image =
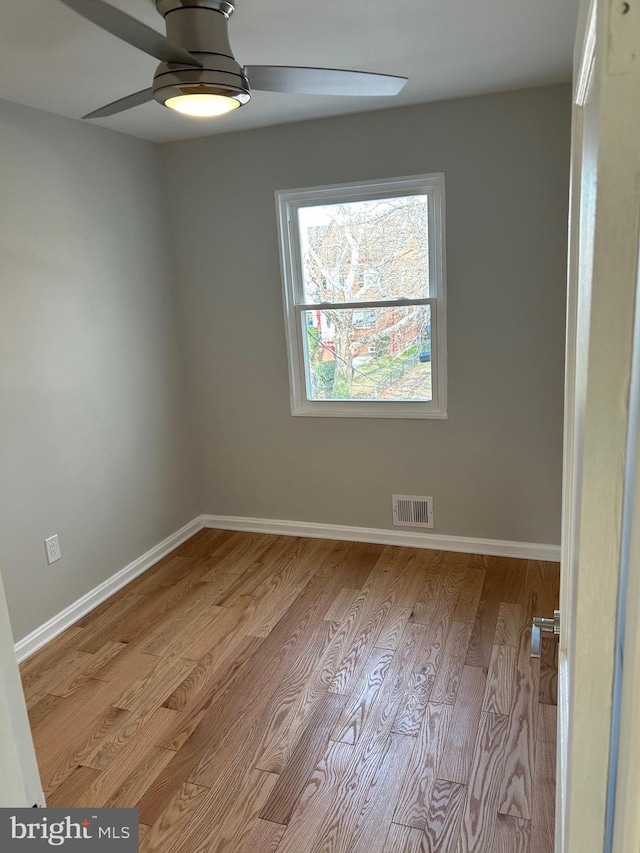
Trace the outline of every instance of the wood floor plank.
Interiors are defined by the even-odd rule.
[[[91,712],[88,722],[76,728],[73,733],[53,740],[47,747],[37,750],[37,757],[43,789],[47,796],[58,789],[75,771],[82,762],[87,760],[111,732],[120,726],[128,715],[128,712],[108,706],[105,710],[103,705],[99,718],[95,719]]]
[[[278,537],[271,535],[262,535],[253,533],[237,532],[231,536],[219,550],[207,561],[209,572],[202,578],[206,582],[216,583],[218,577],[231,573],[240,578],[266,554],[270,549],[283,550],[291,546],[291,542],[284,542]],[[244,591],[237,594],[246,594]],[[230,599],[227,603],[231,603]]]
[[[386,753],[391,747],[390,737],[392,724],[424,638],[424,625],[408,624],[401,647],[395,654],[389,673],[385,679],[380,694],[379,711],[365,722],[359,744],[355,746],[339,745],[351,750],[351,754],[338,785],[333,791],[326,811],[315,831],[315,837],[309,849],[315,851],[325,849],[330,839],[337,849],[346,849],[356,829],[360,814],[366,803],[366,798]],[[282,844],[287,848],[289,829],[283,837]],[[293,812],[289,828],[295,823],[297,811]]]
[[[443,752],[447,742],[453,711],[452,706],[431,704],[428,707],[422,729],[416,741],[406,774],[401,787],[397,805],[393,818],[393,822],[424,830],[427,822],[433,790],[437,780]]]
[[[383,649],[396,650],[400,641],[402,635],[411,616],[412,610],[407,608],[391,607],[386,617],[383,621],[380,631],[375,641],[376,647]]]
[[[342,622],[347,616],[349,611],[353,605],[360,591],[360,589],[342,588],[338,593],[324,617],[325,621]]]
[[[333,681],[329,689],[333,692],[348,694],[353,690],[372,651],[378,641],[378,637],[387,620],[403,578],[394,572],[392,567],[389,571],[373,570],[341,627],[342,640],[340,647],[336,647],[335,653],[337,666]]]
[[[191,822],[209,792],[208,788],[185,782],[181,786],[151,829],[144,838],[140,847],[140,853],[166,853],[171,849],[177,849],[176,843],[182,836],[184,830]]]
[[[155,742],[171,722],[175,712],[160,707],[153,715],[146,726],[138,731],[135,737],[131,738],[128,750],[121,750],[98,775],[90,785],[85,788],[71,805],[75,807],[103,807],[120,789],[128,797],[127,803],[136,793],[122,787],[131,774],[135,774],[140,782],[146,781],[144,776],[140,775],[138,770],[140,763],[145,761],[152,752],[156,755]]]
[[[412,609],[415,605],[422,590],[424,583],[425,567],[428,563],[429,558],[424,556],[426,552],[422,552],[407,548],[402,550],[404,564],[399,574],[399,584],[394,599],[394,606]]]
[[[435,680],[443,666],[447,669],[442,678],[447,680],[447,688],[457,689],[459,663],[454,658],[461,653],[456,647],[461,643],[464,647],[468,639],[468,629],[456,630],[451,646],[447,646],[447,639],[451,629],[453,614],[455,610],[461,587],[467,574],[468,555],[454,555],[446,554],[440,580],[440,586],[425,635],[418,668],[413,676],[394,725],[394,731],[415,736],[419,731]],[[444,657],[449,653],[451,660],[447,662]]]
[[[153,666],[143,675],[137,679],[118,696],[112,701],[115,707],[135,712],[151,706],[159,707],[173,691],[189,674],[196,667],[196,662],[185,660],[177,655],[164,658],[156,658]]]
[[[486,574],[478,608],[471,635],[466,664],[481,667],[488,667],[490,660],[500,606],[502,600],[505,575],[508,571],[501,562],[494,566],[490,565],[486,570]]]
[[[530,821],[499,814],[496,817],[496,823],[495,832],[493,840],[493,850],[496,853],[529,853],[530,849],[530,841],[531,825]]]
[[[131,592],[119,598],[99,616],[90,621],[83,629],[82,636],[76,648],[80,651],[94,653],[101,649],[108,640],[112,640],[120,624],[127,618],[127,614],[144,605],[146,601],[143,595]]]
[[[384,551],[384,546],[366,543],[334,542],[315,572],[316,577],[325,577],[332,580],[342,580],[342,586],[360,589],[365,585],[371,573],[376,567]]]
[[[422,853],[423,849],[423,833],[419,830],[393,823],[389,826],[389,830],[383,846],[383,853]]]
[[[411,673],[404,696],[395,718],[392,729],[393,733],[414,737],[419,734],[433,688],[435,676],[428,671],[428,667],[424,666],[418,670]]]
[[[258,818],[248,827],[248,830],[244,836],[236,842],[237,844],[232,853],[276,853],[279,844],[286,829],[286,826],[266,820]]]
[[[503,645],[517,647],[519,643],[519,636],[523,618],[522,605],[518,603],[509,603],[502,601],[499,606],[498,616],[494,638],[494,645]]]
[[[516,648],[509,646],[494,645],[488,672],[482,710],[498,714],[507,715],[511,713],[514,687],[517,652]]]
[[[204,528],[197,533],[180,546],[172,553],[176,555],[190,557],[210,553],[211,548],[222,539],[226,539],[231,535],[231,531],[229,531],[213,528]]]
[[[442,655],[442,661],[438,667],[431,698],[431,702],[454,704],[467,655],[472,626],[470,622],[453,621],[447,637],[446,643]]]
[[[484,668],[465,666],[462,675],[447,739],[439,771],[440,777],[444,780],[464,784],[468,783],[471,770],[473,754],[485,690],[487,672]]]
[[[187,660],[201,661],[214,650],[217,657],[226,657],[238,647],[241,637],[245,635],[255,613],[256,600],[248,596],[242,596],[237,598],[231,606],[221,608],[219,613],[205,626],[201,629],[197,635],[193,635],[190,644],[183,647],[182,654]]]
[[[142,756],[137,764],[105,801],[104,806],[108,808],[134,808],[155,780],[162,772],[174,755],[173,751],[154,746]]]
[[[79,765],[55,790],[48,794],[47,799],[47,808],[71,808],[76,801],[81,797],[85,790],[93,784],[100,775],[100,771]]]
[[[516,667],[516,674],[510,718],[503,780],[500,793],[499,813],[529,820],[532,815],[533,779],[539,698],[539,677],[540,669],[539,660],[531,658],[531,630],[528,622],[523,624],[520,637]]]
[[[501,558],[492,558],[494,566],[498,565],[504,567],[504,579],[502,597],[502,602],[509,603],[521,604],[526,578],[527,561],[524,559],[520,559],[500,557]]]
[[[455,850],[460,834],[463,813],[467,795],[467,790],[466,786],[442,780],[437,780],[434,787],[425,829],[425,850],[429,853],[449,853]]]
[[[393,652],[385,649],[375,649],[368,660],[367,666],[347,702],[339,720],[336,724],[331,735],[332,740],[354,745],[358,742],[361,733],[374,709],[379,694],[393,658]]]
[[[426,551],[423,559],[424,575],[422,587],[417,600],[412,609],[411,620],[428,627],[440,591],[443,574],[445,570],[445,551]]]
[[[136,644],[127,645],[123,650],[110,660],[103,663],[101,667],[97,669],[93,677],[96,681],[110,682],[115,696],[158,663],[158,656],[142,654]]]
[[[54,790],[87,758],[114,729],[121,725],[128,712],[113,708],[113,700],[132,682],[158,662],[156,658],[137,654],[131,657],[127,667],[120,667],[108,683],[90,678],[71,696],[66,698],[31,731],[38,754],[38,763],[43,786],[47,794]]]
[[[475,853],[475,851],[492,851],[495,828],[495,816],[499,799],[500,787],[508,725],[508,717],[483,712],[479,726],[458,843],[457,853]]]
[[[557,709],[554,705],[542,704],[539,709],[536,749],[531,834],[530,853],[553,853],[554,847],[556,768],[556,749]]]
[[[306,652],[292,672],[298,673],[300,682],[306,682],[296,701],[284,716],[279,708],[275,713],[279,722],[266,739],[257,767],[279,773],[286,764],[292,747],[295,743],[316,703],[327,687],[334,688],[339,664],[345,660],[345,652],[355,636],[366,637],[366,633],[359,632],[359,627],[363,622],[368,625],[367,615],[375,606],[378,585],[375,579],[365,584],[345,619],[320,650],[322,653],[316,663]],[[284,700],[288,703],[291,692],[287,684],[283,683],[282,690]],[[354,672],[357,663],[354,659]]]
[[[108,641],[95,654],[89,655],[87,659],[76,668],[70,667],[65,674],[64,678],[59,680],[57,685],[51,689],[52,694],[67,698],[78,690],[88,680],[98,676],[103,668],[112,661],[126,649],[125,644]]]
[[[469,572],[469,556],[465,554],[445,553],[442,569],[438,577],[438,588],[429,624],[431,631],[437,634],[438,626],[441,626],[439,632],[444,640],[448,634],[462,589]]]
[[[400,787],[406,774],[414,747],[413,739],[403,735],[392,733],[387,742],[387,746],[365,799],[349,843],[350,853],[383,853],[386,836],[379,829],[390,824],[396,807]]]
[[[522,600],[527,622],[531,622],[534,616],[553,617],[553,611],[558,607],[559,589],[559,568],[557,564],[548,562],[529,560],[526,565],[526,575]]]
[[[198,582],[188,595],[179,601],[162,619],[157,621],[152,629],[147,634],[145,641],[139,644],[139,648],[142,653],[154,655],[185,655],[194,638],[210,628],[212,622],[225,612],[224,608],[214,605],[208,594],[208,584]],[[189,632],[183,630],[185,624],[189,624]]]
[[[486,575],[486,569],[468,568],[463,581],[455,610],[452,617],[454,621],[469,622],[473,622],[476,616],[483,587]]]
[[[93,661],[94,656],[88,653],[76,650],[70,650],[57,664],[50,668],[42,671],[39,678],[32,679],[24,691],[27,708],[38,703],[42,698],[48,694],[63,696],[67,694],[68,687],[80,676],[83,671],[87,670]]]
[[[103,771],[119,755],[130,742],[137,739],[141,731],[145,730],[152,720],[166,711],[163,718],[168,722],[163,732],[175,721],[176,712],[162,707],[165,700],[193,669],[196,663],[178,658],[169,658],[165,660],[160,660],[154,669],[131,687],[114,702],[114,708],[129,711],[112,729],[108,736],[102,739],[98,746],[82,763]]]
[[[70,649],[76,649],[83,635],[83,628],[77,623],[62,632],[51,642],[39,649],[19,665],[23,688],[26,692],[32,678],[41,678],[42,671],[52,668]]]
[[[280,773],[286,766],[297,743],[326,692],[334,671],[335,663],[331,656],[334,639],[340,634],[337,624],[324,621],[318,627],[312,643],[301,648],[285,677],[280,680],[261,722],[264,733],[255,766],[265,771]]]
[[[319,567],[316,570],[315,577],[323,577],[330,580],[334,580],[343,574],[345,565],[350,563],[353,559],[353,555],[359,551],[359,547],[358,543],[346,541],[334,541]],[[347,585],[353,588],[361,588],[362,582],[358,583],[354,582]]]
[[[51,694],[48,694],[43,697],[35,704],[28,708],[28,714],[31,730],[34,730],[47,719],[47,717],[59,708],[64,702],[65,697],[56,696]]]
[[[290,605],[296,598],[314,574],[317,567],[322,561],[322,540],[312,540],[313,546],[301,547],[296,551],[291,551],[283,561],[277,574],[270,576],[268,584],[264,583],[251,594],[258,599],[247,633],[257,637],[266,637],[278,622],[286,613]]]
[[[305,788],[309,777],[328,749],[331,734],[343,712],[347,697],[336,694],[326,693],[292,753],[291,757],[260,814],[260,818],[280,824],[288,825],[292,813]]]
[[[331,743],[330,748],[314,769],[305,788],[294,810],[287,828],[277,849],[277,853],[309,853],[316,850],[321,828],[346,772],[355,747],[340,743]]]
[[[234,682],[242,668],[251,658],[260,645],[261,639],[233,633],[216,649],[210,651],[164,701],[163,706],[173,710],[186,712],[180,715],[178,726],[167,744],[168,748],[177,749],[188,735],[186,730],[191,728],[192,719],[205,710],[210,704],[233,687]],[[176,742],[182,734],[180,744]]]
[[[201,812],[195,817],[183,842],[184,846],[193,853],[222,853],[244,849],[250,837],[253,828],[278,779],[277,775],[251,768],[245,775],[238,789],[237,795],[218,808],[213,792],[205,799]]]
[[[174,583],[169,586],[160,585],[144,595],[145,602],[135,610],[135,614],[129,614],[126,620],[121,621],[112,633],[113,639],[131,646],[149,635],[150,626],[157,627],[162,621],[173,613],[175,608],[185,599],[194,595],[194,591],[201,583],[206,570],[201,562],[189,561],[188,571],[180,572],[180,577],[176,578]]]

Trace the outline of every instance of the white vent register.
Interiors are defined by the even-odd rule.
[[[393,519],[393,523],[397,526],[404,526],[433,528],[434,524],[433,513],[433,498],[429,497],[398,495],[392,495]]]

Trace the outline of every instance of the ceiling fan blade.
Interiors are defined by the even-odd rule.
[[[107,117],[154,100],[153,99],[153,90],[148,88],[113,102],[84,116],[83,119],[90,119]]]
[[[101,28],[131,45],[164,62],[191,66],[202,67],[201,63],[187,51],[171,42],[150,27],[102,0],[59,0],[64,4]]]
[[[365,72],[335,69],[280,66],[246,66],[244,70],[248,78],[251,88],[260,90],[296,94],[354,96],[392,96],[398,94],[409,79],[405,77]]]

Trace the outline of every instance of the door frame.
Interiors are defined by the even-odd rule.
[[[2,578],[0,572],[0,768],[0,807],[44,807],[46,803],[40,779],[25,700],[19,671]]]
[[[640,780],[640,731],[637,688],[640,676],[640,467],[637,463],[637,408],[640,397],[640,320],[633,321],[638,309],[638,253],[640,222],[640,117],[629,105],[637,103],[640,86],[640,8],[637,0],[626,5],[616,0],[582,0],[574,60],[566,363],[562,538],[561,626],[559,668],[556,853],[590,850],[620,853],[640,849],[640,822],[635,801]]]

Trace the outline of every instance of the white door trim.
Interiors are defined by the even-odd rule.
[[[625,620],[625,609],[637,602],[626,588],[634,482],[635,417],[630,396],[633,363],[638,357],[634,328],[638,282],[638,233],[640,226],[640,116],[635,108],[640,98],[640,11],[636,0],[626,4],[615,0],[583,0],[575,52],[568,310],[567,317],[567,359],[560,644],[557,853],[580,851],[610,852],[612,831],[620,832],[620,798],[614,822],[617,783],[619,797],[632,790],[622,766],[633,758],[624,724],[631,724],[629,666],[638,663],[630,646],[630,622],[636,630],[638,611]],[[615,851],[638,850],[623,840]],[[628,670],[622,672],[622,649]]]
[[[0,807],[20,807],[45,806],[45,799],[40,780],[25,701],[15,653],[12,634],[2,580],[0,575],[0,779]]]
[[[580,466],[576,464],[582,449],[582,432],[575,418],[575,409],[578,392],[576,385],[576,359],[579,328],[578,303],[578,284],[581,244],[580,233],[581,229],[583,118],[583,110],[592,77],[595,58],[597,1],[582,4],[576,39],[574,66],[575,77],[573,98],[569,227],[568,283],[567,294],[565,364],[563,478],[560,605],[561,617],[561,630],[558,667],[558,737],[556,779],[557,789],[556,830],[556,853],[565,853],[565,818],[567,805],[569,732],[569,698],[570,686],[568,660],[570,640],[573,635],[572,615],[574,607],[572,599],[573,579],[577,569],[574,563],[579,521],[575,498],[580,488]]]
[[[609,783],[609,832],[607,852],[624,853],[640,850],[640,810],[638,806],[638,792],[640,788],[640,668],[640,381],[640,298],[636,302],[634,341],[634,364],[630,395],[630,409],[628,451],[628,460],[634,462],[630,467],[624,506],[625,532],[623,551],[624,568],[620,583],[614,704],[612,748]],[[640,295],[640,280],[636,292]]]

